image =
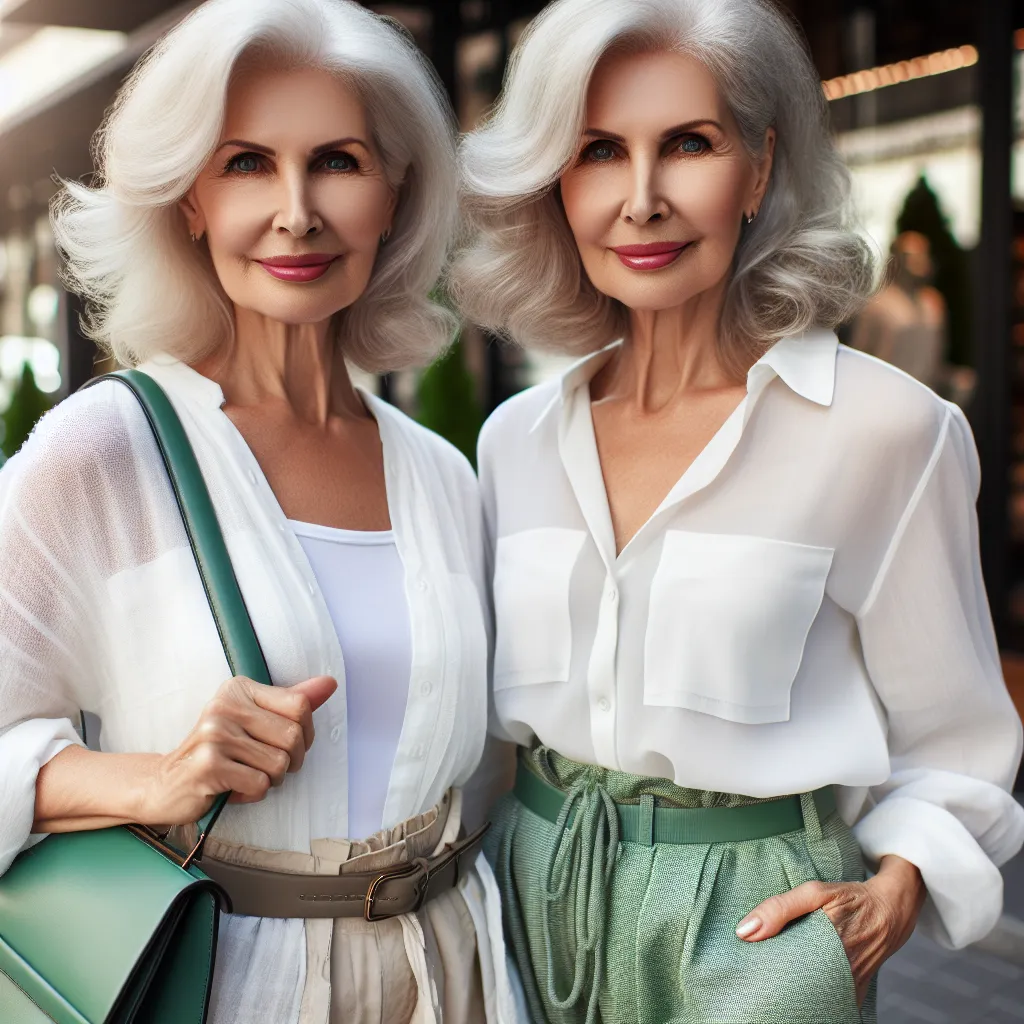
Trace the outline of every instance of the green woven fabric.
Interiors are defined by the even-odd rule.
[[[525,756],[536,773],[568,793],[558,824],[534,814],[510,793],[495,807],[485,847],[501,888],[508,941],[521,977],[534,1024],[875,1024],[874,983],[862,1009],[857,1007],[853,980],[843,944],[822,910],[791,923],[778,937],[751,944],[735,937],[737,923],[762,900],[809,880],[863,880],[865,871],[856,841],[836,813],[819,823],[811,800],[804,799],[805,829],[751,842],[679,845],[619,842],[613,802],[641,802],[648,793],[660,804],[683,807],[732,806],[760,802],[753,798],[682,789],[663,779],[649,779],[572,762],[542,747]]]

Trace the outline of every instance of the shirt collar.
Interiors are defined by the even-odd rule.
[[[838,340],[833,330],[815,329],[798,336],[780,339],[748,371],[747,388],[749,393],[764,387],[774,376],[778,376],[793,392],[814,403],[826,407],[830,406],[833,400]]]
[[[833,399],[838,338],[832,330],[817,329],[797,336],[780,339],[749,369],[747,380],[747,394],[759,391],[777,376],[795,393],[816,404],[829,407]],[[560,376],[558,389],[536,419],[530,430],[535,430],[554,408],[562,406],[569,395],[592,379],[622,343],[621,339],[575,362]]]
[[[224,396],[220,385],[175,357],[165,353],[160,353],[140,364],[138,368],[151,376],[165,388],[192,399],[209,408],[218,409],[224,404]]]
[[[554,408],[562,406],[570,395],[578,388],[589,382],[608,361],[614,352],[623,343],[620,339],[578,360],[566,369],[558,380],[558,387],[551,399],[544,407],[531,427],[531,433],[535,430]]]

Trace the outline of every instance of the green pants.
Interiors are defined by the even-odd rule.
[[[679,788],[664,779],[649,779],[572,762],[543,747],[521,754],[535,774],[573,795],[574,814],[560,827],[530,810],[512,792],[496,805],[485,847],[502,891],[506,935],[536,1024],[875,1024],[875,981],[863,1007],[858,1009],[849,962],[840,938],[822,910],[795,921],[776,937],[749,944],[734,935],[738,922],[761,901],[809,880],[863,880],[865,873],[858,845],[837,813],[819,821],[813,801],[803,798],[803,828],[780,835],[742,842],[669,844],[620,841],[609,821],[616,803],[642,803],[650,793],[659,806],[696,807],[733,806],[762,802],[755,799]]]

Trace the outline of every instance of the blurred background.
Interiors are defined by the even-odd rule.
[[[843,327],[842,340],[901,366],[967,410],[979,446],[983,481],[979,510],[984,571],[1006,675],[1019,710],[1024,710],[1024,109],[1024,0],[781,0],[803,28],[827,95],[836,140],[851,169],[862,231],[889,261],[888,283],[856,322]],[[90,141],[125,74],[159,36],[199,3],[193,0],[0,0],[0,461],[16,451],[42,412],[107,366],[79,330],[80,303],[62,290],[46,207],[56,188],[54,175],[86,179],[92,169]],[[1005,868],[1008,915],[980,947],[953,955],[917,937],[882,972],[880,1005],[881,1024],[1009,1024],[1024,1019],[1024,863],[1020,857]],[[369,6],[404,23],[434,63],[465,129],[472,127],[496,97],[510,49],[542,4],[539,0],[438,0]],[[473,455],[476,434],[485,415],[507,396],[562,369],[558,358],[536,359],[468,328],[446,356],[429,369],[362,381]]]

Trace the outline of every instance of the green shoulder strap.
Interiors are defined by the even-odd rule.
[[[271,686],[269,671],[241,593],[207,487],[187,435],[167,395],[152,377],[142,371],[128,369],[100,376],[89,382],[87,387],[104,380],[118,381],[133,392],[148,419],[167,471],[230,669],[234,673]],[[198,842],[185,863],[199,859],[206,839],[228,800],[230,793],[218,796],[211,808],[197,824]]]

